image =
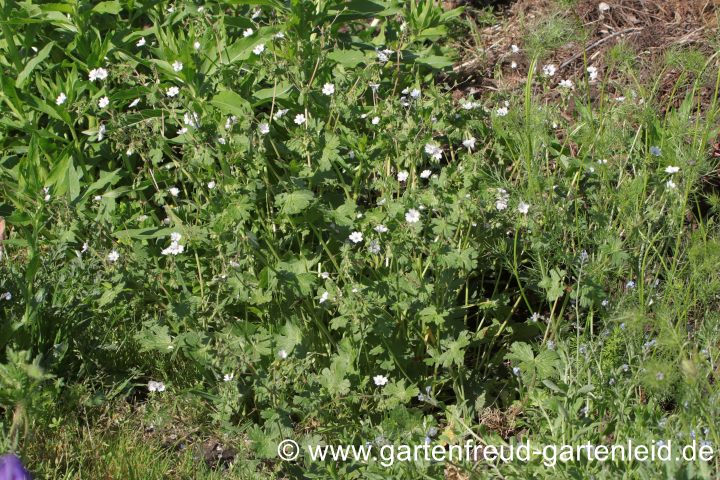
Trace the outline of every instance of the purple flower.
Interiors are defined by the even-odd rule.
[[[0,480],[31,480],[31,476],[24,468],[19,458],[14,455],[10,454],[8,455],[0,456]]]

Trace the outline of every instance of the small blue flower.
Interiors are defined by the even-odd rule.
[[[662,153],[660,147],[656,146],[651,146],[650,151],[651,155],[656,156],[660,156]]]
[[[518,376],[520,375],[521,369],[518,367],[513,367],[513,369],[512,370],[515,375]]]
[[[8,455],[0,456],[0,480],[31,480],[31,476],[23,466],[19,458],[14,455],[10,454]]]

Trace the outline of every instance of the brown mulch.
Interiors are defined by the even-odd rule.
[[[558,3],[551,0],[519,0],[499,12],[503,17],[499,23],[480,31],[480,45],[466,45],[465,57],[455,65],[454,70],[466,85],[466,94],[484,90],[513,90],[524,83],[529,61],[522,52],[513,55],[511,45],[516,44],[522,49],[522,40],[537,24],[550,16],[562,16],[580,24],[586,38],[572,40],[541,60],[545,63],[557,64],[560,78],[579,78],[586,63],[596,65],[601,72],[605,64],[604,53],[619,42],[624,42],[637,53],[638,59],[651,61],[670,49],[692,45],[709,56],[715,53],[707,40],[717,34],[720,0],[581,0],[572,11],[558,11]],[[471,13],[473,2],[465,2]],[[517,69],[510,68],[511,62],[516,62]],[[646,72],[650,77],[655,72]],[[499,69],[503,75],[496,75]]]

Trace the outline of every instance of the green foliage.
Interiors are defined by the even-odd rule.
[[[634,85],[623,99],[607,97],[624,86],[581,81],[553,96],[534,96],[558,87],[551,74],[530,75],[522,100],[489,93],[480,100],[447,89],[455,53],[445,40],[463,9],[446,10],[439,1],[271,1],[206,3],[4,3],[0,49],[0,211],[9,226],[0,251],[0,404],[4,447],[31,451],[35,468],[50,479],[76,476],[158,478],[174,467],[184,476],[219,474],[192,467],[192,453],[174,462],[161,447],[149,449],[163,459],[142,473],[149,456],[132,448],[136,431],[168,425],[189,415],[206,430],[243,446],[229,475],[264,478],[442,478],[444,465],[311,462],[279,462],[276,444],[286,437],[303,443],[458,444],[481,433],[497,443],[524,431],[543,443],[601,443],[627,436],[650,442],[660,418],[670,418],[667,435],[703,431],[702,440],[718,443],[713,359],[717,357],[718,232],[714,194],[705,185],[718,164],[706,151],[718,133],[716,103],[698,109],[698,88],[669,106],[657,104],[661,85]],[[87,423],[123,400],[131,399],[135,425],[100,435],[113,451],[101,462],[83,457],[50,463],[38,453],[46,441],[61,451],[60,425],[65,418]],[[574,39],[581,29],[563,16],[540,19],[522,49],[535,58]],[[678,83],[705,80],[696,54],[683,60],[669,53],[667,64],[686,71]],[[541,475],[538,464],[492,466],[509,479]],[[625,465],[629,476],[656,478],[660,465]],[[623,469],[616,464],[596,464],[591,472],[611,479]],[[630,68],[634,58],[616,46],[609,63]],[[586,465],[558,465],[566,476],[582,477]],[[490,465],[457,467],[494,476]],[[16,411],[36,433],[21,434]],[[708,472],[706,463],[669,469]],[[491,412],[501,412],[505,421],[489,422]]]

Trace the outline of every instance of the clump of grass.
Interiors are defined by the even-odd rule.
[[[583,29],[572,20],[565,16],[557,15],[548,15],[539,18],[527,27],[527,33],[524,39],[525,48],[530,58],[544,58],[548,54],[572,42],[582,43],[584,38]]]

